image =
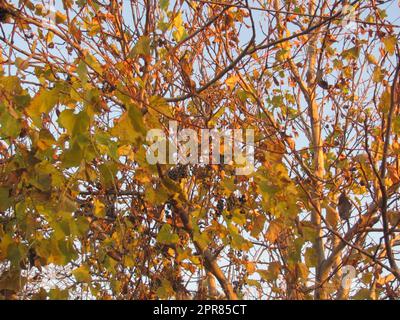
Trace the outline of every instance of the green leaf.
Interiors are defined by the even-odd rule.
[[[168,9],[169,4],[169,0],[161,0],[159,1],[160,5],[160,8],[165,11]]]
[[[59,124],[64,128],[66,129],[69,134],[72,134],[75,122],[75,116],[73,110],[68,110],[70,109],[62,111],[58,119]]]
[[[157,241],[163,244],[174,244],[178,243],[179,239],[178,235],[173,233],[171,225],[167,224],[164,224],[160,230],[157,236]]]
[[[78,65],[76,70],[79,78],[81,81],[84,86],[87,83],[88,79],[88,74],[87,67],[85,62],[81,60]]]
[[[116,179],[118,169],[116,164],[113,162],[109,161],[99,166],[99,170],[101,174],[101,179],[103,184],[108,188],[113,188],[116,182],[117,177]]]
[[[94,212],[95,216],[100,217],[100,218],[105,216],[105,206],[99,199],[95,199],[94,202]]]
[[[11,203],[11,199],[9,195],[9,189],[4,187],[0,187],[0,211],[4,211],[9,208],[12,202]]]
[[[15,118],[8,112],[1,112],[0,115],[1,135],[1,136],[6,137],[17,138],[21,131],[21,125],[20,121]]]

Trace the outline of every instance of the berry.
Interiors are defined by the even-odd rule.
[[[216,215],[221,215],[224,209],[224,203],[223,199],[219,199],[216,207],[217,209],[216,213],[218,214]]]
[[[6,8],[0,8],[0,22],[6,22],[8,17],[10,13]]]
[[[173,180],[175,181],[179,181],[179,180],[187,177],[188,175],[188,169],[187,165],[182,165],[180,164],[176,166],[168,171],[168,177]]]

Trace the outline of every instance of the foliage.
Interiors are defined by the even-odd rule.
[[[310,299],[382,299],[399,297],[399,222],[398,200],[399,172],[399,28],[383,8],[399,11],[396,1],[355,1],[351,17],[344,9],[347,1],[318,1],[288,0],[223,2],[187,0],[100,1],[62,0],[53,15],[39,0],[0,1],[0,297],[7,299],[124,299],[189,298]],[[220,165],[193,164],[174,178],[170,173],[176,165],[150,165],[146,159],[146,132],[154,127],[168,130],[168,120],[178,121],[180,128],[232,128],[255,129],[255,170],[250,176],[235,176],[235,163]],[[343,221],[337,213],[338,198],[345,191],[352,205],[351,218]],[[357,271],[351,289],[343,287],[343,266],[353,266]],[[351,18],[354,28],[345,22]]]

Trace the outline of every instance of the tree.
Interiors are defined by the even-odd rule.
[[[0,296],[7,299],[79,298],[116,299],[194,298],[225,299],[391,299],[399,297],[400,273],[398,265],[400,240],[399,179],[399,27],[391,13],[399,9],[396,1],[247,1],[169,0],[118,1],[114,0],[56,1],[54,9],[48,6],[49,1],[2,1],[0,8]],[[249,175],[236,175],[237,162],[214,164],[150,164],[145,157],[149,146],[146,133],[155,127],[168,133],[170,121],[177,121],[179,129],[192,129],[200,134],[201,129],[252,129],[255,134],[255,170]]]

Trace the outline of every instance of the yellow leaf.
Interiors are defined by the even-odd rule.
[[[249,274],[253,274],[256,270],[255,265],[253,262],[247,262],[246,265],[246,269]]]
[[[176,256],[175,255],[175,250],[172,248],[168,248],[168,254],[172,257]]]
[[[326,219],[329,225],[332,227],[336,226],[337,223],[339,219],[339,217],[337,212],[331,205],[327,205],[326,208]]]
[[[94,212],[95,216],[102,217],[104,216],[105,212],[105,206],[100,200],[96,199],[94,201]]]
[[[374,56],[370,54],[367,54],[366,57],[367,57],[367,61],[371,64],[377,65],[378,63],[378,62]]]
[[[129,145],[122,145],[124,146],[120,146],[117,151],[118,152],[118,156],[126,156],[129,160],[133,161],[134,159],[134,153],[131,146]]]
[[[381,82],[383,80],[384,76],[384,74],[382,70],[378,65],[377,67],[375,67],[373,74],[372,80],[377,83]]]
[[[272,221],[269,226],[265,236],[265,239],[271,243],[275,243],[276,239],[278,238],[282,228],[281,224],[276,221]]]
[[[395,51],[397,40],[395,36],[390,36],[383,38],[383,40],[382,40],[386,50],[389,54],[389,55],[393,55],[395,52]]]
[[[233,89],[235,85],[239,82],[240,78],[238,76],[234,75],[226,79],[225,84],[231,89]]]
[[[58,11],[56,13],[55,20],[57,24],[60,24],[65,22],[67,18],[65,15]]]

